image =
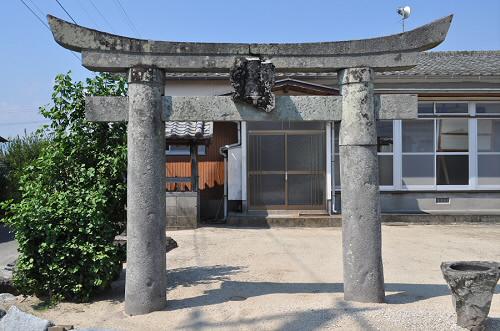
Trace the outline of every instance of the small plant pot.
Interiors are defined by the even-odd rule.
[[[442,262],[441,268],[443,275],[452,293],[452,300],[456,310],[457,316],[457,325],[467,329],[475,331],[484,330],[484,323],[489,313],[492,297],[497,283],[500,276],[500,264],[496,262],[484,261],[463,261],[459,262]]]

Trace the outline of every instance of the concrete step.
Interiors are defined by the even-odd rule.
[[[252,227],[338,227],[342,226],[342,216],[338,214],[336,215],[277,215],[273,214],[269,215],[235,214],[230,214],[225,225],[231,226]],[[422,224],[468,224],[472,223],[479,224],[500,224],[500,215],[467,215],[405,214],[382,214],[382,224],[391,225]]]

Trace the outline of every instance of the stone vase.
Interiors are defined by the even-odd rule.
[[[443,275],[452,293],[452,300],[456,310],[457,316],[457,325],[467,329],[475,331],[484,330],[484,322],[488,315],[494,291],[500,275],[499,263],[487,261],[463,261],[459,262],[442,262],[441,268]]]

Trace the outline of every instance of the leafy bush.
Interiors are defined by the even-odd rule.
[[[123,231],[125,222],[126,182],[126,124],[91,123],[84,119],[84,95],[126,95],[126,85],[123,79],[113,80],[110,75],[104,74],[83,82],[73,82],[70,73],[56,77],[52,98],[53,106],[40,108],[41,114],[52,122],[41,130],[51,137],[50,143],[42,150],[38,159],[28,166],[20,179],[21,201],[4,203],[7,213],[3,221],[14,230],[19,246],[20,255],[13,281],[22,294],[33,294],[55,301],[61,300],[88,301],[94,294],[107,287],[119,273],[125,256],[122,248],[113,245],[114,236]]]
[[[11,199],[18,200],[20,196],[19,191],[19,181],[25,167],[38,157],[42,149],[47,143],[47,138],[44,136],[37,133],[33,133],[29,134],[25,133],[24,136],[18,136],[9,139],[9,142],[0,148],[0,201]]]

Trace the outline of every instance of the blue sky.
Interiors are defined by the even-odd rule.
[[[238,42],[283,42],[328,41],[365,38],[401,32],[401,23],[395,9],[402,5],[410,5],[413,13],[405,25],[410,29],[451,13],[455,15],[448,39],[435,50],[500,50],[500,0],[418,0],[412,1],[374,0],[310,0],[306,1],[260,0],[247,1],[233,0],[169,0],[165,1],[155,0],[58,0],[78,24],[122,35],[151,39],[185,41]],[[51,34],[23,4],[20,0],[3,0],[0,15],[0,34],[2,73],[0,81],[0,136],[7,137],[32,131],[44,123],[43,117],[38,114],[38,106],[49,103],[53,80],[56,74],[72,71],[77,80],[91,75],[70,52],[57,45],[53,40]],[[23,0],[39,15],[49,13],[69,21],[68,17],[55,0]],[[119,5],[121,4],[133,24],[130,24]]]

